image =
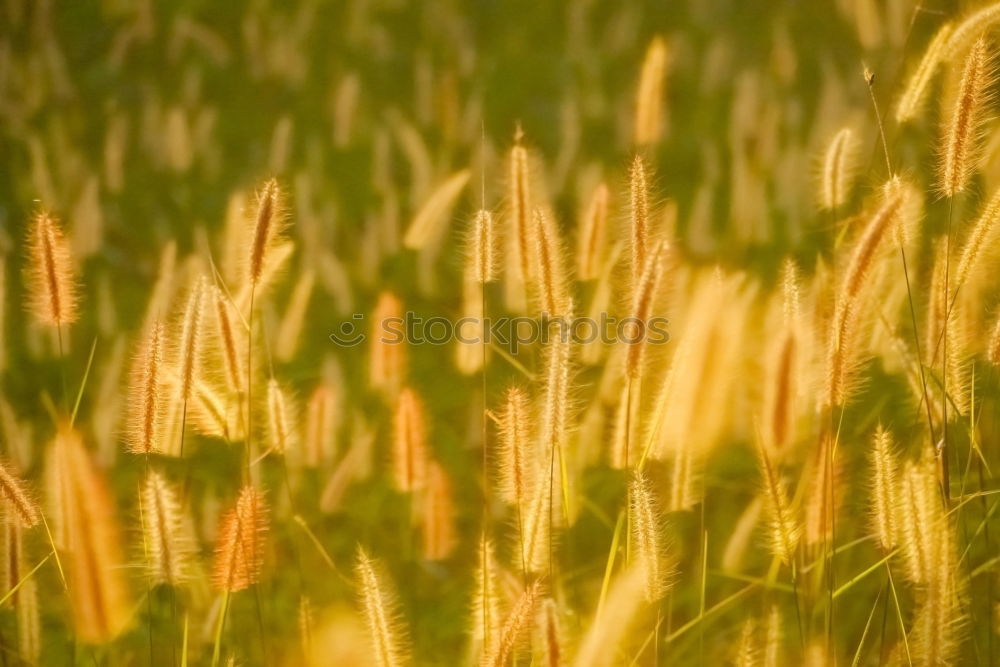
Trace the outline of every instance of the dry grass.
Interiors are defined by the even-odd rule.
[[[897,3],[851,2],[761,7],[762,17],[695,2],[668,21],[642,3],[571,3],[548,13],[544,32],[530,30],[536,9],[507,22],[507,4],[294,3],[208,10],[103,6],[89,13],[10,0],[0,26],[0,160],[6,165],[0,221],[0,651],[8,664],[579,665],[985,664],[997,651],[997,440],[1000,436],[1000,286],[996,282],[1000,147],[993,121],[999,2],[959,14]],[[100,23],[100,32],[65,28],[69,18]],[[432,340],[453,324],[462,339]]]

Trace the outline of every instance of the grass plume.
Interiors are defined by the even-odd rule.
[[[72,264],[70,249],[60,224],[51,214],[43,211],[35,215],[29,227],[27,243],[28,261],[26,277],[30,311],[38,322],[44,325],[57,328],[74,323],[79,318],[78,303],[78,290]]]
[[[965,190],[973,173],[978,165],[980,145],[986,108],[992,97],[990,89],[996,77],[994,59],[989,42],[982,36],[971,48],[965,60],[961,78],[948,121],[944,127],[938,177],[938,188],[945,196],[952,197]]]
[[[264,495],[252,486],[246,486],[241,489],[235,506],[226,512],[221,521],[216,545],[212,576],[212,584],[216,590],[229,593],[241,591],[257,583],[262,573],[266,533],[268,529],[268,509]]]
[[[355,571],[364,616],[369,633],[372,647],[371,662],[379,667],[399,667],[410,664],[409,651],[406,645],[405,633],[398,619],[397,603],[383,575],[379,572],[380,566],[359,547],[356,560]]]

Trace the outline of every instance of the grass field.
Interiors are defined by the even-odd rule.
[[[997,650],[999,367],[1000,137],[996,132],[1000,3],[833,0],[809,3],[393,0],[0,2],[0,658],[4,665],[803,665],[993,665]]]

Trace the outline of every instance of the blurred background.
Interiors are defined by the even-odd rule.
[[[292,190],[295,218],[315,219],[337,249],[357,247],[376,216],[406,222],[437,180],[459,166],[485,170],[489,204],[502,198],[503,168],[494,156],[511,144],[518,123],[543,160],[546,186],[566,219],[573,216],[580,182],[595,170],[620,172],[630,157],[635,88],[643,55],[653,36],[663,35],[669,44],[668,136],[655,148],[658,192],[679,202],[681,228],[697,226],[696,250],[735,258],[746,245],[794,245],[813,223],[812,202],[804,201],[818,148],[853,112],[867,119],[866,90],[860,75],[863,60],[879,75],[878,90],[889,94],[912,36],[919,47],[951,3],[902,0],[842,0],[818,3],[666,2],[576,2],[347,0],[340,2],[156,2],[106,0],[92,3],[4,0],[0,14],[0,224],[15,237],[38,200],[64,216],[75,231],[75,248],[99,270],[112,267],[141,276],[166,239],[191,248],[199,227],[211,232],[221,226],[230,194],[275,174]],[[723,234],[730,225],[742,228],[741,239]],[[480,160],[484,127],[487,161]]]
[[[21,241],[32,213],[44,207],[64,220],[84,279],[84,319],[73,334],[70,366],[78,377],[96,336],[95,376],[82,400],[82,414],[102,416],[99,406],[121,401],[119,379],[170,242],[176,257],[211,256],[224,268],[222,232],[241,217],[248,191],[274,175],[289,193],[290,237],[297,241],[297,266],[311,270],[316,281],[297,355],[280,362],[283,377],[300,386],[328,373],[342,377],[348,392],[364,382],[364,357],[332,347],[325,337],[354,312],[370,312],[381,289],[398,290],[407,306],[427,315],[459,313],[458,289],[442,289],[460,279],[464,227],[479,205],[504,210],[506,154],[519,130],[533,154],[535,177],[570,240],[593,185],[603,178],[611,184],[613,221],[625,222],[626,172],[632,157],[636,91],[641,64],[652,39],[662,36],[668,49],[663,139],[645,152],[654,170],[653,191],[670,214],[683,252],[695,263],[722,263],[775,279],[781,258],[792,254],[808,268],[828,249],[833,219],[818,213],[813,195],[819,156],[835,131],[851,124],[862,140],[860,199],[885,177],[863,64],[876,73],[875,94],[886,113],[904,71],[955,3],[907,0],[832,0],[824,2],[663,1],[404,0],[275,1],[0,0],[0,252],[4,310],[0,343],[5,435],[44,420],[40,395],[58,384],[58,370],[38,332],[22,324]],[[413,354],[412,375],[425,380],[439,455],[455,471],[475,469],[467,435],[478,428],[480,408],[468,399],[478,379],[436,375],[452,359],[449,349]],[[309,518],[338,562],[347,562],[360,535],[376,552],[391,553],[406,516],[379,513],[396,501],[383,486],[372,481],[348,494],[342,516]],[[402,595],[409,604],[431,596],[442,602],[424,617],[411,617],[417,642],[454,656],[463,644],[466,569],[456,581],[444,571],[413,575]],[[400,250],[404,230],[441,181],[467,167],[471,178],[454,207],[444,251],[420,259]],[[933,123],[889,139],[900,160],[919,165],[932,156]],[[104,464],[117,458],[117,426],[110,417],[86,422]],[[233,457],[208,449],[196,454],[196,478],[210,491]],[[285,280],[260,309],[272,332],[297,281]],[[579,558],[606,549],[608,530],[581,523]],[[295,609],[297,595],[277,571],[269,589],[276,609]],[[384,407],[358,395],[356,407],[376,421]],[[459,496],[476,493],[472,472],[455,478]],[[249,607],[234,611],[235,627],[255,628]],[[479,508],[461,509],[463,531],[473,532]],[[135,483],[135,470],[114,481],[120,491]],[[273,613],[274,624],[294,626],[294,614]],[[306,480],[303,487],[318,495],[323,480]],[[38,461],[29,451],[18,455],[28,469]],[[343,594],[350,586],[333,578],[329,586]],[[510,379],[497,372],[490,389]]]

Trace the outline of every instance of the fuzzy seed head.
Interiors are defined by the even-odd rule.
[[[880,426],[875,433],[873,449],[871,455],[871,523],[882,547],[886,551],[893,549],[897,543],[898,535],[896,520],[896,512],[900,502],[896,455],[894,454],[891,434]]]
[[[664,121],[663,116],[664,83],[668,61],[668,53],[666,43],[662,37],[656,36],[648,47],[642,66],[636,100],[635,141],[637,146],[645,146],[656,143],[662,137]]]
[[[400,625],[398,607],[395,597],[382,573],[380,564],[370,557],[359,546],[355,568],[355,574],[360,595],[362,609],[369,632],[373,652],[372,661],[377,667],[400,667],[410,663],[405,632]]]
[[[966,57],[961,79],[948,122],[944,130],[939,168],[938,188],[944,196],[952,197],[965,190],[978,165],[982,130],[985,120],[985,111],[992,97],[991,88],[996,76],[994,59],[990,43],[982,36],[973,46]]]
[[[524,504],[529,494],[528,483],[535,478],[536,463],[531,454],[532,431],[531,410],[527,393],[519,387],[510,387],[505,394],[503,405],[497,417],[500,451],[498,470],[500,479],[498,487],[501,497],[506,503],[524,510]]]
[[[555,221],[543,209],[535,208],[532,220],[535,231],[536,246],[534,256],[535,293],[537,298],[539,312],[546,314],[553,318],[561,318],[568,317],[572,308],[563,248]]]
[[[263,494],[251,486],[245,486],[240,492],[236,505],[227,512],[222,519],[216,543],[212,579],[213,587],[219,591],[236,592],[246,589],[260,580],[265,550],[265,538],[268,527],[268,508]]]
[[[23,528],[32,528],[41,521],[41,510],[31,493],[26,483],[15,474],[10,464],[0,462],[0,495],[15,521]]]
[[[424,559],[433,561],[444,560],[450,556],[458,542],[458,536],[455,523],[455,509],[451,482],[445,470],[436,462],[430,462],[427,471],[427,485],[423,495],[423,517],[422,530]]]
[[[961,249],[955,271],[954,282],[956,289],[960,289],[969,281],[970,277],[975,275],[983,257],[995,241],[996,232],[1000,218],[1000,189],[998,189],[982,209]]]
[[[372,315],[373,328],[371,334],[371,343],[369,363],[369,380],[371,387],[390,397],[395,397],[405,380],[406,370],[406,347],[401,338],[397,341],[397,334],[402,334],[401,324],[403,317],[403,305],[397,296],[389,292],[382,292],[379,296]]]
[[[481,284],[494,281],[496,277],[496,267],[494,225],[492,214],[488,210],[482,209],[477,212],[473,224],[473,241],[471,250],[473,262],[473,274],[475,281]]]
[[[897,104],[895,118],[898,123],[905,123],[917,117],[921,111],[930,88],[931,83],[939,65],[947,56],[946,49],[955,26],[951,23],[945,23],[939,28],[918,65],[909,78],[907,85]]]
[[[851,179],[857,147],[857,140],[852,129],[844,127],[834,136],[826,151],[823,162],[820,197],[820,203],[823,210],[834,210],[846,204],[850,191]]]
[[[648,602],[654,602],[662,598],[666,592],[670,578],[670,568],[667,560],[662,527],[662,516],[649,479],[641,470],[637,469],[633,475],[629,490],[629,497],[631,509],[633,542],[638,566],[643,575],[645,597]]]
[[[188,297],[180,329],[175,353],[174,366],[177,380],[178,402],[185,403],[191,398],[196,383],[201,380],[201,356],[202,326],[206,285],[204,278],[198,278]]]
[[[531,278],[534,274],[531,258],[535,244],[535,232],[531,221],[532,201],[528,150],[518,141],[511,150],[509,161],[509,190],[508,194],[510,211],[510,217],[508,234],[511,241],[510,250],[513,261],[511,268],[517,275],[517,283]]]
[[[862,298],[865,288],[871,283],[867,279],[895,231],[906,224],[911,194],[909,188],[897,178],[893,178],[885,186],[881,203],[871,216],[851,254],[838,292],[827,345],[826,363],[827,375],[825,391],[822,398],[825,405],[842,405],[847,401],[855,386],[854,379],[857,373],[860,354],[858,338],[859,334]]]
[[[284,454],[296,448],[295,411],[285,391],[275,378],[270,378],[267,387],[267,420],[269,443],[269,447],[279,454]]]
[[[333,389],[325,384],[321,384],[315,388],[307,403],[304,444],[304,458],[303,463],[308,467],[318,467],[333,457],[336,441],[337,411],[336,395]]]
[[[536,580],[527,586],[522,594],[511,609],[501,630],[499,639],[490,654],[485,655],[481,663],[481,667],[504,667],[507,663],[510,656],[516,651],[518,643],[531,627],[535,614],[535,610],[542,593],[541,583]]]
[[[480,655],[484,656],[492,654],[499,640],[502,622],[503,596],[499,580],[499,568],[491,541],[484,535],[480,541],[477,559],[476,580],[473,595],[472,613],[470,617],[473,640],[476,646],[480,647]]]
[[[214,314],[216,343],[222,363],[228,388],[231,393],[238,395],[243,393],[247,377],[243,366],[244,362],[243,355],[239,352],[242,348],[242,340],[241,331],[237,325],[237,320],[233,315],[233,308],[221,289],[213,285],[211,289],[211,304]]]
[[[933,461],[928,457],[918,462],[909,461],[905,464],[902,471],[899,490],[900,501],[897,507],[897,517],[898,533],[903,553],[907,577],[913,584],[923,584],[929,581],[933,575],[934,568],[933,555],[934,535],[942,519],[942,509],[939,497]]]
[[[664,271],[664,250],[661,244],[657,244],[652,251],[633,291],[631,311],[631,321],[625,331],[625,341],[628,346],[625,358],[625,369],[627,377],[634,380],[641,376],[643,369],[643,360],[646,347],[646,327],[651,316],[656,296]]]
[[[604,182],[597,186],[592,194],[583,219],[578,241],[576,274],[579,281],[593,281],[599,277],[606,252],[609,200],[610,196],[608,187]]]
[[[633,284],[637,284],[646,262],[647,247],[649,242],[649,202],[647,169],[642,157],[637,155],[633,161],[630,171],[630,231],[631,275]]]
[[[262,187],[256,195],[253,217],[253,224],[247,264],[248,276],[249,283],[254,286],[260,283],[264,270],[267,253],[275,244],[281,232],[284,221],[283,199],[279,185],[275,179],[269,179]]]
[[[162,446],[158,439],[161,434],[165,405],[163,390],[165,385],[163,375],[163,327],[161,321],[156,321],[144,337],[133,364],[128,391],[128,410],[126,440],[126,446],[129,452],[143,454],[162,451]]]
[[[29,227],[27,242],[28,255],[27,276],[27,290],[29,297],[29,309],[40,324],[55,328],[74,323],[78,318],[78,290],[73,271],[70,250],[58,221],[48,213],[40,212],[33,219]]]
[[[762,481],[764,488],[765,507],[768,517],[768,538],[771,552],[786,564],[792,563],[801,533],[801,526],[796,518],[783,483],[764,447],[758,444],[757,449]]]
[[[146,477],[141,490],[140,501],[147,552],[147,570],[152,584],[166,584],[175,586],[184,582],[188,577],[191,565],[192,549],[183,520],[177,493],[159,473],[152,472]]]
[[[393,466],[393,481],[398,491],[410,492],[424,488],[427,480],[428,455],[426,418],[423,403],[416,392],[408,386],[401,391],[396,403],[393,424],[392,462]]]
[[[111,494],[103,477],[88,455],[80,434],[64,425],[58,431],[53,445],[51,462],[55,488],[59,489],[57,531],[64,550],[72,614],[77,638],[85,644],[102,644],[111,641],[125,629],[131,617],[131,605],[124,576],[125,563],[121,546],[120,530]]]
[[[1000,315],[998,315],[993,323],[989,339],[986,356],[992,365],[1000,367]]]

